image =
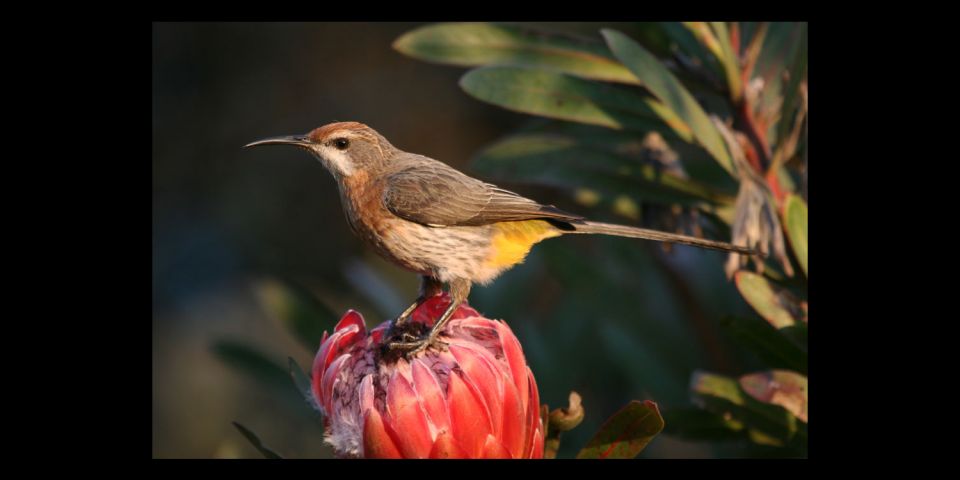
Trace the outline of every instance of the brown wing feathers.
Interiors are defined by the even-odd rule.
[[[545,219],[557,228],[572,233],[593,233],[692,245],[700,247],[747,254],[756,254],[753,250],[727,243],[627,226],[588,221],[580,216],[563,211],[552,206],[543,205],[514,193],[470,177],[440,162],[420,156],[405,160],[402,168],[386,176],[383,198],[385,206],[397,216],[419,223],[432,226],[475,226],[500,222]]]
[[[426,225],[437,226],[474,226],[506,221],[515,221],[539,218],[568,221],[579,220],[583,217],[561,211],[551,206],[545,206],[517,194],[473,178],[439,162],[418,162],[417,164],[388,175],[385,180],[384,203],[389,210],[400,217]]]

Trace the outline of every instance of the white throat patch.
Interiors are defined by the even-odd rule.
[[[352,162],[346,154],[346,153],[335,148],[327,146],[321,147],[322,157],[326,159],[329,163],[329,167],[337,173],[345,177],[348,177],[352,175],[354,170]]]

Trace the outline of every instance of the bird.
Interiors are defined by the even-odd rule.
[[[267,138],[247,144],[245,148],[273,145],[291,145],[308,151],[330,172],[338,184],[341,203],[350,229],[384,258],[420,276],[419,294],[413,303],[392,321],[392,328],[399,332],[414,310],[432,296],[442,293],[444,283],[448,284],[451,302],[430,330],[417,335],[406,332],[391,337],[387,347],[409,358],[432,346],[444,347],[439,335],[447,321],[468,297],[473,284],[487,285],[505,271],[522,262],[534,245],[546,239],[568,234],[600,234],[682,244],[749,255],[757,253],[752,249],[723,242],[629,226],[592,221],[580,215],[564,211],[472,177],[438,160],[398,149],[373,128],[358,122],[334,122],[315,129],[304,135],[290,135]]]

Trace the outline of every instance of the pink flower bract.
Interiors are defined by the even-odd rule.
[[[517,339],[505,323],[485,318],[469,306],[461,305],[439,337],[449,347],[441,351],[431,348],[409,360],[389,353],[383,348],[389,328],[389,320],[368,332],[361,314],[351,309],[344,315],[329,337],[325,334],[311,372],[313,393],[325,417],[327,439],[339,456],[373,458],[543,458],[543,430],[537,386]],[[431,298],[414,311],[408,322],[431,326],[450,303],[449,295],[443,294]]]

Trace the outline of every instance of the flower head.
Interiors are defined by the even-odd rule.
[[[313,393],[325,417],[327,440],[341,456],[373,458],[541,458],[543,454],[543,431],[537,386],[523,355],[519,342],[505,323],[485,318],[468,306],[461,304],[439,337],[447,346],[441,349],[431,348],[409,359],[385,349],[390,322],[385,322],[368,332],[361,314],[351,309],[344,315],[329,338],[325,335],[313,366],[312,381]],[[431,326],[450,303],[449,295],[443,294],[429,299],[414,311],[409,320],[409,325]]]

